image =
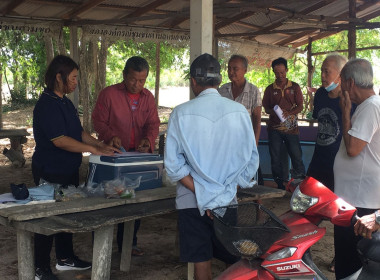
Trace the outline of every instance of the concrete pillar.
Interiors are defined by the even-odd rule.
[[[213,0],[190,0],[190,64],[195,58],[204,53],[212,54],[213,48]],[[190,99],[194,99],[194,94],[190,91]]]

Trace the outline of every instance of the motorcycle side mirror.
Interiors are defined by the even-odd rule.
[[[297,187],[298,185],[299,187],[300,183],[305,179],[303,178],[295,178],[297,179],[292,178],[288,183],[286,186],[286,191],[293,193]]]

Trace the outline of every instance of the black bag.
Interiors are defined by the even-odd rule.
[[[29,196],[29,192],[25,184],[22,184],[16,185],[12,183],[10,185],[12,194],[16,200],[24,200],[28,198]]]

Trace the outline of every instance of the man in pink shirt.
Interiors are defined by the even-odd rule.
[[[98,134],[99,139],[106,143],[118,148],[123,148],[127,151],[153,152],[156,139],[158,135],[160,122],[154,96],[149,90],[144,87],[149,71],[149,66],[147,61],[143,58],[135,56],[128,59],[123,70],[123,82],[107,87],[100,92],[92,115],[92,118],[95,130]],[[134,234],[132,255],[141,255],[144,253],[136,247],[137,243],[136,233],[140,224],[140,220],[136,220]],[[123,227],[121,223],[118,228],[118,241],[119,251],[121,251]]]
[[[118,148],[122,147],[126,150],[136,150],[142,152],[153,152],[155,140],[158,135],[160,122],[154,97],[148,89],[144,88],[145,82],[149,72],[149,66],[146,60],[140,57],[134,56],[127,60],[123,73],[123,82],[107,87],[100,92],[92,116],[94,127],[101,140]]]

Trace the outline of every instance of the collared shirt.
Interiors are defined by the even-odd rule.
[[[45,89],[43,93],[40,97],[33,111],[33,129],[36,145],[32,160],[34,165],[41,169],[44,173],[51,174],[61,174],[69,176],[78,171],[82,160],[82,153],[70,152],[55,146],[53,140],[57,139],[64,136],[70,137],[82,143],[82,126],[76,109],[70,100],[65,95],[62,99],[51,90]]]
[[[371,209],[380,209],[380,96],[373,95],[357,106],[351,120],[352,128],[347,132],[352,136],[368,143],[356,157],[348,157],[344,140],[342,140],[339,150],[335,158],[334,166],[335,182],[335,193],[349,203],[356,207]]]
[[[260,90],[254,85],[246,80],[243,90],[235,100],[232,93],[232,83],[227,83],[222,86],[218,89],[218,91],[221,95],[222,96],[235,101],[241,104],[247,109],[248,113],[252,116],[254,109],[260,106],[262,106],[261,95]]]
[[[148,138],[151,146],[151,151],[154,149],[155,141],[158,135],[160,122],[154,97],[150,91],[144,88],[140,94],[139,100],[135,110],[132,110],[132,101],[128,98],[126,88],[123,82],[105,88],[100,93],[93,112],[92,117],[95,130],[99,135],[99,139],[108,142],[114,137],[117,136],[121,138],[122,146],[126,149],[130,148],[131,134],[130,132],[133,127],[135,135],[135,148],[137,149],[142,138]]]
[[[246,109],[240,104],[220,96],[216,89],[211,88],[203,91],[194,99],[176,107],[171,114],[169,121],[165,149],[165,168],[170,179],[177,182],[189,174],[194,178],[195,194],[178,182],[177,189],[176,205],[177,209],[194,208],[198,207],[202,216],[205,210],[227,205],[234,201],[238,185],[243,188],[252,187],[251,179],[254,175],[258,167],[259,159],[250,117]]]
[[[267,87],[265,90],[263,99],[262,103],[265,110],[272,109],[277,105],[283,110],[289,111],[293,111],[294,117],[295,127],[292,126],[290,129],[286,126],[286,122],[282,123],[278,117],[274,112],[270,114],[268,124],[268,129],[276,129],[288,134],[298,134],[299,132],[297,124],[297,114],[301,112],[303,108],[303,99],[302,92],[300,86],[296,83],[289,80],[288,81],[284,89],[278,87],[275,82]]]

